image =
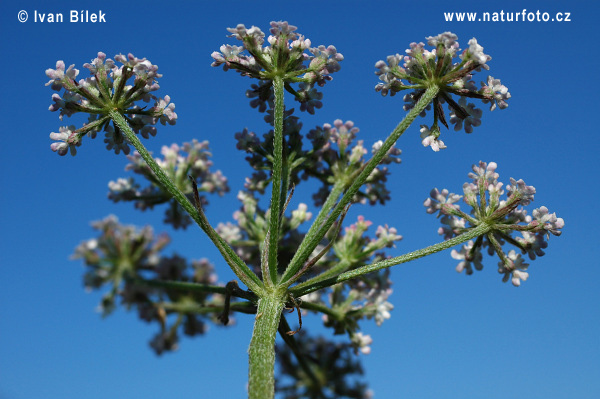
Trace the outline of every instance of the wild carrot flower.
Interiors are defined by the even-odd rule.
[[[60,155],[64,155],[68,152],[75,156],[75,147],[81,145],[84,135],[94,139],[98,131],[104,130],[107,149],[128,154],[130,149],[124,136],[118,127],[110,125],[111,119],[109,113],[115,110],[122,114],[135,132],[140,134],[145,138],[156,135],[156,123],[174,125],[178,115],[174,112],[175,106],[168,95],[161,99],[151,94],[159,88],[157,81],[162,75],[157,73],[158,67],[146,59],[140,59],[130,54],[126,56],[120,54],[115,56],[115,60],[107,59],[105,53],[99,52],[97,58],[83,65],[89,71],[91,76],[76,81],[79,71],[72,65],[65,70],[65,63],[61,61],[56,62],[56,69],[46,69],[46,75],[51,79],[46,85],[59,92],[64,89],[62,96],[58,93],[52,95],[53,104],[48,109],[54,112],[59,111],[61,121],[64,116],[70,117],[76,113],[89,113],[88,123],[77,129],[73,126],[59,128],[59,133],[51,133],[50,138],[58,142],[51,145],[51,149]],[[151,107],[137,105],[140,100],[146,103],[155,102]],[[114,61],[123,64],[118,67]],[[133,77],[133,82],[127,83]]]
[[[161,253],[171,240],[166,234],[155,235],[151,226],[146,226],[140,229],[134,226],[121,224],[116,217],[111,215],[104,219],[92,223],[92,227],[99,232],[98,237],[82,242],[75,250],[73,258],[82,260],[86,268],[84,283],[88,290],[106,289],[98,309],[105,315],[111,314],[119,301],[130,309],[136,309],[139,317],[145,321],[156,323],[160,329],[150,344],[157,354],[177,349],[180,326],[184,334],[191,336],[205,333],[208,328],[206,324],[210,319],[206,316],[178,310],[183,309],[192,302],[198,304],[209,303],[218,307],[222,301],[221,296],[203,292],[197,292],[192,295],[169,291],[147,285],[139,281],[146,280],[193,282],[204,284],[216,284],[218,279],[212,264],[206,259],[188,261],[177,254],[166,256]]]
[[[174,143],[169,146],[163,146],[161,150],[161,156],[154,159],[179,190],[193,200],[193,191],[191,182],[188,176],[193,176],[196,182],[200,193],[216,193],[221,196],[229,191],[227,179],[220,170],[214,171],[210,170],[213,164],[208,141],[200,142],[194,139],[190,142],[186,142],[180,145]],[[146,210],[160,204],[169,204],[164,222],[170,224],[175,228],[185,228],[192,223],[191,218],[169,193],[158,183],[154,174],[137,151],[127,157],[131,161],[124,169],[144,177],[149,183],[144,189],[132,178],[126,179],[122,178],[109,182],[109,191],[108,198],[115,202],[128,202],[133,201],[137,209]],[[203,204],[209,203],[204,196],[199,197]]]
[[[267,39],[267,43],[265,47],[265,33],[255,26],[248,28],[241,24],[234,28],[227,28],[232,37],[242,42],[240,46],[224,44],[220,48],[220,52],[212,52],[213,61],[212,66],[222,66],[225,71],[232,69],[244,76],[260,79],[258,84],[253,84],[251,89],[246,92],[247,96],[252,99],[251,106],[263,112],[267,109],[267,105],[272,106],[273,97],[271,83],[275,76],[281,76],[285,83],[285,89],[292,94],[301,104],[301,110],[306,111],[313,114],[315,109],[321,107],[322,94],[316,90],[315,85],[322,87],[326,82],[332,80],[331,74],[340,70],[339,62],[343,60],[343,55],[339,53],[334,46],[323,46],[311,47],[311,41],[295,31],[296,27],[283,21],[276,22],[272,21],[270,31],[271,35]],[[292,87],[293,83],[299,83],[297,90]]]
[[[482,162],[473,166],[473,172],[468,175],[473,180],[463,185],[464,197],[445,190],[433,189],[430,197],[424,203],[428,213],[440,215],[443,226],[438,231],[447,240],[466,232],[484,223],[491,227],[491,231],[475,240],[462,245],[461,250],[453,250],[451,254],[454,259],[461,260],[456,269],[459,272],[465,271],[468,275],[473,273],[473,269],[479,270],[483,269],[482,258],[482,249],[487,247],[488,255],[497,254],[500,260],[498,269],[506,283],[509,279],[517,287],[530,276],[526,271],[529,265],[523,261],[522,255],[527,254],[532,261],[538,256],[543,256],[549,233],[559,237],[565,221],[549,211],[543,206],[533,210],[532,216],[527,215],[527,211],[523,207],[530,204],[536,192],[535,187],[526,185],[523,180],[510,179],[510,184],[505,188],[509,196],[505,199],[499,198],[504,194],[503,183],[498,182],[499,175],[496,171],[497,165],[493,162],[488,163]],[[457,202],[461,198],[471,209],[469,214],[464,213]],[[506,244],[512,244],[515,248],[506,253],[502,247]],[[521,236],[513,236],[513,232],[521,233]]]
[[[468,133],[481,124],[482,111],[475,107],[475,103],[467,103],[467,98],[479,99],[484,103],[489,104],[492,111],[497,107],[503,109],[509,105],[505,102],[511,96],[507,88],[501,84],[500,80],[489,76],[479,89],[473,80],[474,73],[489,69],[487,62],[491,60],[491,56],[485,54],[475,38],[469,40],[467,49],[460,50],[456,35],[449,31],[436,36],[428,37],[428,44],[435,49],[427,50],[424,43],[411,43],[405,55],[396,54],[388,56],[386,61],[380,60],[374,65],[377,69],[376,74],[381,81],[374,88],[384,96],[393,95],[404,90],[412,90],[404,96],[404,110],[412,109],[429,86],[434,85],[438,86],[440,91],[433,101],[434,120],[432,125],[421,125],[421,138],[424,146],[430,146],[435,152],[446,147],[443,141],[439,140],[440,133],[439,124],[449,127],[442,104],[447,104],[450,114],[449,121],[457,131],[463,129]],[[456,95],[461,98],[456,102],[451,95]],[[425,116],[425,109],[420,116]],[[426,110],[431,110],[429,105]]]

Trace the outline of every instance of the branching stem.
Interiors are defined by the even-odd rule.
[[[214,244],[219,250],[223,257],[239,279],[249,288],[254,292],[258,293],[263,291],[263,284],[254,273],[239,257],[233,250],[214,230],[208,222],[200,210],[197,209],[171,180],[160,166],[156,162],[152,156],[141,142],[128,124],[123,116],[116,109],[109,112],[111,118],[124,135],[129,143],[133,145],[151,170],[152,170],[164,189],[170,193],[173,197],[188,213],[209,237]]]
[[[493,228],[489,225],[483,223],[471,230],[451,239],[442,242],[401,256],[388,259],[368,265],[362,266],[352,270],[342,273],[337,276],[320,281],[298,288],[294,287],[290,289],[290,293],[295,297],[299,297],[323,288],[356,278],[363,275],[382,269],[408,262],[449,248],[475,238],[488,232]]]
[[[439,92],[439,87],[434,85],[428,88],[422,95],[417,103],[392,132],[385,141],[377,152],[365,166],[361,172],[346,191],[343,196],[333,209],[323,224],[314,229],[311,227],[282,277],[281,282],[289,285],[292,277],[300,270],[309,257],[331,226],[340,215],[347,204],[349,204],[362,185],[366,182],[371,173],[382,161],[394,144],[412,123],[415,119],[431,102]]]

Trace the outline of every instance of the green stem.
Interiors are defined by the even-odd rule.
[[[257,313],[252,337],[249,348],[249,399],[270,399],[274,398],[275,340],[284,304],[284,300],[279,296],[269,295],[259,299]]]
[[[153,172],[162,185],[187,212],[209,237],[239,279],[249,288],[254,292],[259,293],[263,291],[263,284],[253,272],[239,257],[233,250],[214,230],[207,221],[170,179],[144,146],[130,127],[123,116],[115,110],[110,110],[109,115],[125,136],[128,142],[134,146],[142,158]]]
[[[148,280],[136,278],[131,280],[131,283],[153,287],[163,288],[167,290],[174,290],[186,292],[215,293],[225,295],[229,294],[252,301],[256,301],[256,296],[251,292],[241,290],[241,289],[234,293],[228,292],[227,288],[222,286],[217,286],[197,283],[176,281],[154,280]]]
[[[285,272],[281,279],[281,283],[287,283],[302,266],[327,232],[331,226],[340,215],[347,204],[349,204],[354,196],[365,182],[373,171],[387,154],[390,149],[416,118],[427,106],[435,97],[439,92],[439,87],[435,85],[428,88],[411,111],[405,117],[392,132],[385,141],[380,149],[365,166],[361,172],[348,189],[332,211],[323,225],[319,226],[317,231],[312,234],[307,233],[300,247]]]
[[[368,265],[362,266],[352,270],[342,273],[338,276],[314,283],[310,285],[299,288],[293,287],[289,292],[295,297],[299,297],[318,290],[327,287],[349,280],[353,279],[372,272],[411,261],[452,247],[487,233],[492,230],[492,226],[483,223],[471,230],[451,239],[442,242],[398,257],[388,259]]]
[[[331,210],[335,205],[339,197],[344,190],[345,185],[341,181],[336,181],[331,190],[326,200],[305,236],[291,262],[303,251],[308,242],[307,238],[315,235],[317,230],[321,227]],[[281,281],[285,281],[284,279],[287,275],[291,265],[290,263]],[[302,265],[308,260],[307,256]],[[309,254],[309,257],[312,253],[312,250]]]
[[[322,313],[332,317],[335,320],[343,320],[343,315],[339,312],[328,306],[323,304],[317,303],[306,302],[302,302],[300,305],[301,308],[304,309]]]
[[[265,283],[272,285],[277,282],[277,263],[278,247],[280,235],[280,225],[281,189],[283,165],[283,142],[284,86],[283,80],[280,76],[276,76],[273,81],[275,101],[274,118],[274,142],[272,186],[272,193],[270,207],[268,258],[269,277],[264,276]],[[270,284],[268,278],[270,278]]]
[[[204,314],[219,313],[224,310],[224,306],[220,305],[218,306],[202,306],[198,304],[163,303],[159,303],[160,306],[167,310],[183,313]],[[254,314],[256,311],[256,307],[251,302],[247,302],[235,302],[231,303],[228,309],[230,311],[236,311],[241,313]]]
[[[320,274],[309,279],[293,287],[296,289],[299,289],[310,285],[323,280],[329,277],[334,276],[342,272],[350,266],[350,262],[346,260],[342,260],[336,264],[336,265]]]
[[[307,237],[315,232],[323,223],[327,216],[331,210],[335,205],[339,197],[344,190],[344,185],[341,181],[336,181],[331,190],[325,202],[321,208],[318,214],[306,235]],[[304,239],[299,249],[300,251],[304,243]]]

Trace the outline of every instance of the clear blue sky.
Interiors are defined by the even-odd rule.
[[[393,317],[379,328],[368,322],[363,329],[374,338],[371,354],[363,357],[367,378],[377,398],[600,398],[600,319],[595,201],[599,196],[597,115],[599,5],[594,2],[467,2],[362,1],[252,2],[129,2],[125,1],[1,2],[0,31],[3,117],[0,210],[0,399],[138,398],[239,398],[245,395],[247,353],[253,318],[240,315],[236,328],[214,328],[204,337],[182,340],[179,352],[158,357],[146,345],[156,330],[121,309],[104,321],[94,310],[101,294],[83,292],[81,265],[68,259],[76,244],[94,235],[88,223],[115,212],[125,224],[153,223],[160,232],[162,213],[133,212],[131,204],[113,204],[106,199],[108,181],[125,175],[126,158],[104,151],[101,138],[84,143],[76,157],[59,157],[50,151],[48,134],[62,125],[56,114],[46,111],[52,99],[44,71],[60,59],[79,68],[103,50],[109,57],[128,52],[151,60],[163,74],[160,95],[170,94],[180,119],[175,127],[160,127],[158,135],[145,143],[156,152],[161,145],[198,139],[211,141],[215,164],[229,179],[233,193],[222,199],[213,199],[207,215],[214,222],[231,220],[231,213],[239,207],[235,197],[249,171],[232,135],[245,127],[261,133],[267,129],[260,115],[249,107],[244,92],[251,81],[210,66],[210,53],[229,40],[225,28],[241,23],[267,31],[270,20],[288,20],[315,44],[335,45],[345,57],[341,70],[324,89],[324,107],[303,120],[306,129],[340,118],[354,121],[367,145],[385,136],[403,116],[401,97],[383,98],[375,92],[374,62],[406,49],[409,43],[449,30],[457,34],[462,45],[475,36],[493,58],[490,73],[508,86],[512,96],[508,110],[484,113],[483,124],[472,134],[443,132],[447,149],[437,154],[421,146],[416,125],[397,144],[403,150],[402,165],[392,167],[392,200],[387,207],[354,209],[377,223],[394,225],[405,238],[390,253],[396,256],[439,241],[437,219],[425,213],[422,203],[433,186],[459,192],[473,162],[497,161],[502,182],[513,176],[537,188],[535,207],[544,205],[567,221],[562,238],[551,237],[546,256],[531,263],[529,280],[518,289],[502,282],[490,257],[483,271],[467,278],[454,272],[456,261],[446,252],[393,269]],[[444,22],[444,11],[501,11],[571,12],[571,22],[468,23]],[[176,233],[169,249],[193,258],[210,257],[217,265],[220,282],[234,278],[198,229]],[[104,11],[107,23],[19,23],[18,11],[68,14],[70,10]],[[318,319],[305,322],[307,328],[318,329]]]

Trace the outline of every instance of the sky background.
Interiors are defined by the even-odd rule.
[[[393,200],[384,207],[354,207],[348,221],[362,213],[376,224],[394,225],[405,238],[389,254],[396,256],[440,241],[438,220],[426,213],[422,204],[433,186],[460,192],[473,163],[497,161],[501,181],[521,178],[538,189],[532,208],[544,205],[567,222],[562,237],[551,236],[547,255],[530,263],[530,278],[519,289],[501,282],[496,258],[484,257],[484,270],[468,277],[457,274],[449,251],[394,268],[393,317],[378,328],[373,322],[363,323],[363,331],[373,336],[372,354],[362,357],[368,380],[376,398],[600,398],[600,331],[597,217],[591,210],[598,195],[597,87],[599,58],[597,25],[600,7],[596,2],[483,2],[315,1],[293,2],[126,2],[63,2],[3,1],[0,7],[1,76],[4,87],[0,207],[0,399],[141,398],[239,398],[245,395],[248,347],[253,317],[239,314],[235,328],[212,328],[203,338],[182,338],[178,352],[157,357],[147,344],[157,330],[121,308],[105,320],[95,310],[101,295],[83,291],[81,264],[68,258],[79,241],[95,236],[88,223],[114,213],[126,224],[150,224],[173,235],[167,254],[175,251],[191,258],[209,257],[216,265],[221,283],[234,278],[198,228],[178,233],[161,224],[163,211],[136,213],[130,204],[114,204],[106,199],[108,181],[125,176],[126,157],[105,151],[101,138],[84,142],[76,157],[60,157],[50,151],[49,134],[65,124],[82,125],[79,117],[60,122],[56,113],[47,112],[52,96],[44,71],[61,59],[88,74],[81,66],[103,51],[111,58],[120,53],[150,58],[162,74],[160,96],[170,94],[179,117],[176,126],[159,127],[157,136],[143,142],[157,153],[162,145],[199,139],[210,140],[215,166],[228,177],[232,192],[224,198],[209,197],[208,216],[212,222],[229,221],[239,205],[235,197],[250,169],[237,149],[232,135],[246,127],[260,134],[268,130],[259,113],[249,107],[244,94],[251,80],[210,66],[210,54],[228,42],[226,28],[237,24],[256,25],[266,32],[270,20],[287,20],[315,44],[334,45],[345,57],[341,69],[324,89],[324,106],[313,116],[300,114],[306,130],[338,119],[354,121],[366,146],[386,136],[404,116],[402,96],[384,98],[375,91],[374,63],[390,54],[403,53],[410,43],[448,30],[457,34],[462,47],[474,36],[492,57],[490,75],[501,79],[512,95],[508,109],[491,113],[484,107],[483,124],[472,133],[442,131],[447,150],[437,153],[421,146],[417,123],[399,140],[403,163],[393,167],[389,185]],[[467,23],[445,22],[443,12],[501,11],[571,12],[571,22]],[[33,12],[69,14],[70,10],[104,11],[107,23],[33,23]],[[303,327],[319,332],[320,321],[313,317]],[[21,24],[16,17],[20,9],[28,12],[30,20]]]

